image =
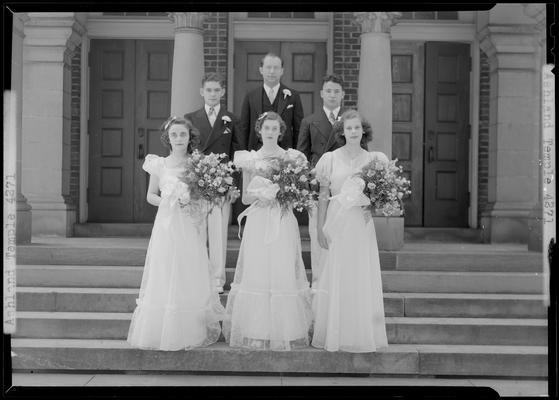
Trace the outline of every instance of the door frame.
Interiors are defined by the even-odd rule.
[[[88,144],[89,84],[89,49],[90,39],[114,39],[118,38],[141,39],[157,39],[174,40],[174,23],[166,18],[125,18],[105,17],[98,13],[89,13],[82,42],[81,65],[80,134],[79,217],[78,222],[83,223],[87,221],[88,213],[87,196],[89,152]],[[440,23],[436,21],[402,21],[391,27],[391,40],[407,40],[438,41],[442,37],[448,42],[470,43],[470,54],[472,61],[472,68],[470,74],[470,121],[471,129],[468,178],[470,195],[469,224],[470,228],[477,228],[478,198],[479,97],[480,61],[479,53],[480,49],[476,31],[476,19],[475,15],[466,21],[460,17],[461,21]],[[262,32],[272,32],[290,38],[301,30],[293,30],[293,23],[288,20],[275,20],[273,31],[269,31],[270,20],[251,19],[247,22],[246,13],[237,13],[229,12],[228,17],[228,53],[227,80],[232,83],[233,75],[233,53],[235,40],[251,40],[264,39]],[[333,71],[333,12],[317,12],[315,20],[296,21],[313,38],[318,36],[327,42],[327,71]],[[227,103],[232,104],[232,92],[228,90]],[[254,30],[259,31],[259,38],[254,38]],[[285,40],[282,36],[278,40]]]
[[[89,57],[90,43],[92,39],[133,39],[137,40],[146,39],[174,40],[175,23],[166,17],[132,18],[127,18],[103,16],[102,13],[89,13],[86,23],[86,31],[82,37],[81,58],[80,109],[80,162],[79,185],[79,208],[78,223],[86,223],[88,219],[88,209],[87,194],[89,170],[89,136],[88,131],[89,109],[89,92],[90,78]]]

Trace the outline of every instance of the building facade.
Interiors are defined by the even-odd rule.
[[[284,59],[284,83],[300,92],[306,116],[321,107],[321,76],[331,72],[341,74],[346,84],[344,106],[358,108],[373,125],[374,139],[370,147],[399,159],[412,183],[413,195],[405,202],[406,226],[478,228],[487,242],[521,242],[536,250],[541,246],[541,184],[539,163],[541,142],[541,68],[545,61],[545,4],[498,4],[489,11],[459,12],[299,12],[277,13],[226,12],[136,13],[22,13],[14,15],[12,58],[12,89],[17,93],[18,242],[27,243],[34,234],[72,236],[75,223],[100,222],[140,223],[153,221],[155,210],[146,203],[147,176],[141,168],[146,153],[165,154],[159,140],[159,126],[170,114],[181,115],[203,105],[198,89],[203,72],[219,72],[228,78],[224,105],[238,115],[244,93],[261,83],[258,67],[261,56],[272,50]]]

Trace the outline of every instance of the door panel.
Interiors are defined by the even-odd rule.
[[[152,222],[157,209],[145,202],[149,175],[141,168],[146,154],[151,153],[163,156],[169,154],[160,142],[159,126],[169,115],[173,41],[91,40],[90,124],[89,129],[90,138],[89,199],[89,222]]]
[[[325,43],[309,42],[251,41],[236,41],[235,47],[234,112],[239,116],[244,97],[247,92],[262,85],[262,77],[259,70],[261,60],[264,55],[271,52],[279,55],[283,59],[284,73],[280,81],[299,92],[303,106],[304,114],[308,115],[319,110],[322,106],[320,94],[322,79],[326,72],[326,51]]]
[[[90,142],[88,200],[89,210],[89,220],[103,222],[111,221],[124,222],[133,220],[133,192],[134,170],[133,162],[134,152],[133,118],[135,109],[134,94],[134,42],[130,40],[92,40],[90,57],[92,61],[90,72],[91,76],[90,95],[90,123],[89,128]]]
[[[161,133],[158,129],[170,114],[171,84],[173,41],[149,40],[136,41],[136,103],[135,126],[136,153],[134,158],[135,168],[134,202],[135,222],[153,222],[158,208],[147,203],[146,196],[149,180],[149,175],[141,168],[144,161],[140,150],[144,150],[142,155],[153,154],[164,156],[168,155],[168,151],[163,145],[160,140]]]
[[[467,213],[468,209],[468,179],[469,79],[469,45],[432,42],[427,42],[426,48],[425,138],[424,177],[425,181],[424,198],[425,205],[424,214],[424,226],[441,227],[466,227],[468,223]]]
[[[423,135],[424,122],[423,115],[424,87],[424,47],[422,42],[415,42],[393,41],[391,47],[392,89],[393,112],[392,119],[393,126],[392,147],[392,159],[397,158],[404,171],[405,176],[410,179],[412,194],[404,200],[405,220],[405,226],[422,226],[423,222]]]

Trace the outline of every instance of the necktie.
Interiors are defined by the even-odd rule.
[[[213,127],[214,124],[216,119],[215,111],[214,107],[210,107],[209,110],[209,116],[208,114],[209,121],[212,127]]]
[[[272,104],[273,104],[275,98],[274,94],[274,90],[272,89],[273,88],[269,89],[268,93],[268,97],[271,105]]]
[[[331,111],[329,117],[330,123],[333,125],[335,122],[335,117],[333,111]]]

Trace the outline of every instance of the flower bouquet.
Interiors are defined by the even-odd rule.
[[[233,174],[235,168],[232,162],[221,162],[228,155],[224,154],[213,154],[205,155],[195,150],[188,160],[183,177],[184,182],[187,184],[190,190],[190,200],[206,202],[208,206],[209,210],[216,206],[222,206],[225,201],[233,202],[239,197],[240,192],[234,183]]]
[[[304,210],[310,210],[314,205],[318,198],[318,182],[311,172],[308,161],[298,152],[289,150],[281,157],[272,158],[269,162],[270,167],[266,176],[270,181],[279,186],[279,190],[277,191],[276,198],[283,212],[294,209],[300,212]]]
[[[404,213],[402,201],[403,197],[411,194],[410,185],[410,181],[402,176],[402,166],[396,166],[397,159],[386,162],[376,158],[363,167],[361,171],[355,176],[365,181],[363,192],[368,198],[371,203],[365,208],[370,211],[372,215],[395,216],[400,216]]]

